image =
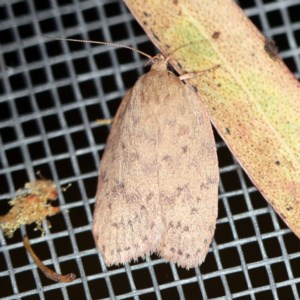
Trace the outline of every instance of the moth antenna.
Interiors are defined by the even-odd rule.
[[[54,40],[64,41],[73,42],[86,43],[95,44],[106,45],[111,46],[117,48],[123,48],[131,50],[136,52],[146,57],[150,60],[152,59],[152,56],[151,56],[144,52],[130,46],[125,45],[116,43],[90,40],[79,39],[67,38],[53,37],[45,35],[42,35],[43,37]]]
[[[197,41],[196,41],[184,44],[176,48],[170,53],[168,55],[166,58],[167,63],[168,62],[173,54],[177,51],[188,46],[199,43],[200,41],[201,40]]]

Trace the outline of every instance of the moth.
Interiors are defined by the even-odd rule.
[[[205,258],[215,230],[218,206],[218,189],[219,175],[216,148],[212,129],[207,112],[198,95],[182,82],[180,78],[167,69],[168,60],[161,53],[153,58],[145,53],[129,46],[106,42],[65,38],[49,38],[59,40],[107,45],[133,50],[149,58],[153,64],[150,71],[139,79],[133,87],[126,94],[113,120],[112,126],[105,150],[100,164],[93,223],[93,234],[95,242],[108,266],[123,264],[155,252],[167,260],[187,269],[200,265]]]
[[[152,253],[156,253],[165,259],[187,269],[198,266],[203,262],[214,234],[217,215],[219,173],[215,142],[209,117],[198,95],[187,86],[173,73],[168,71],[166,58],[160,54],[152,59],[153,64],[150,71],[139,79],[133,87],[127,92],[115,116],[100,165],[92,234],[107,266],[123,264]]]

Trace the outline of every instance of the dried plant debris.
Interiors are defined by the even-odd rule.
[[[32,223],[36,223],[38,229],[42,230],[41,223],[47,216],[51,216],[56,214],[61,211],[59,207],[54,207],[47,202],[57,200],[57,188],[53,181],[42,179],[40,180],[32,181],[25,184],[24,188],[18,190],[17,195],[14,199],[10,200],[9,203],[12,207],[6,215],[0,217],[0,227],[7,237],[11,238],[16,230],[22,225],[27,225]]]
[[[111,125],[111,124],[113,120],[114,119],[97,119],[96,122],[98,125]]]
[[[28,238],[26,234],[23,238],[23,243],[25,248],[31,256],[35,263],[38,267],[43,273],[46,277],[56,282],[60,282],[65,283],[71,282],[76,278],[75,274],[71,273],[65,274],[66,275],[59,274],[50,269],[42,263],[42,262],[38,257],[33,250],[31,246]]]
[[[278,48],[275,42],[276,41],[274,41],[270,39],[266,38],[265,40],[264,49],[267,54],[273,59],[278,58]]]

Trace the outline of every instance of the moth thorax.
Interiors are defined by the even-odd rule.
[[[151,70],[161,71],[165,71],[167,68],[167,61],[165,57],[161,54],[157,54],[153,59],[153,64],[151,68]]]

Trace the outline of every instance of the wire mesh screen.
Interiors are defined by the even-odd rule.
[[[6,238],[0,231],[0,299],[247,299],[300,299],[300,242],[275,213],[252,184],[220,138],[216,135],[221,178],[220,187],[218,220],[215,236],[206,259],[202,266],[188,271],[166,262],[155,255],[124,266],[107,268],[95,246],[91,231],[92,218],[97,182],[97,172],[110,126],[97,124],[95,120],[113,117],[124,94],[144,71],[145,59],[132,51],[88,44],[77,44],[51,40],[41,37],[45,34],[63,37],[111,41],[130,45],[153,55],[155,50],[148,38],[121,1],[113,0],[7,0],[0,2],[0,40],[1,44],[0,69],[0,209],[2,215],[9,210],[8,201],[24,183],[34,179],[37,171],[61,187],[71,183],[71,187],[64,193],[60,187],[58,202],[62,212],[50,218],[52,227],[45,221],[43,225],[45,233],[43,237],[32,225],[25,227],[33,248],[46,265],[61,273],[75,273],[78,279],[68,284],[56,283],[46,278],[37,268],[23,246],[22,239],[25,228],[15,232],[13,239]],[[300,63],[300,0],[244,0],[239,3],[246,13],[263,33],[277,43],[281,56],[291,70],[299,79]]]

